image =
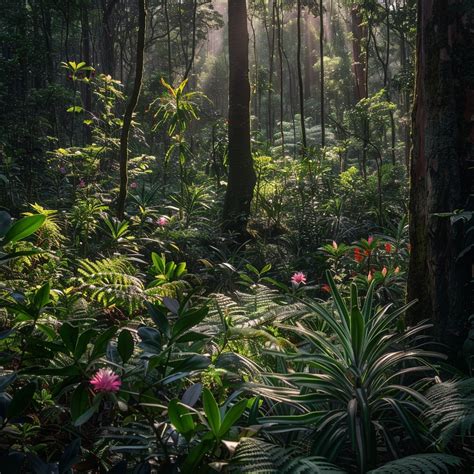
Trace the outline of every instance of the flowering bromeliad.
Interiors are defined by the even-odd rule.
[[[295,272],[291,278],[291,280],[292,284],[297,287],[302,284],[306,284],[307,280],[307,279],[306,275],[302,272]]]
[[[92,385],[95,392],[109,392],[111,393],[119,391],[121,385],[121,381],[118,375],[114,373],[111,369],[105,369],[103,368],[98,370],[95,374],[90,380],[90,384]]]

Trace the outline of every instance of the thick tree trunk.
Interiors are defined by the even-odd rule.
[[[146,25],[146,11],[145,0],[138,0],[139,17],[138,20],[138,31],[136,60],[135,77],[133,90],[125,111],[120,140],[120,189],[117,206],[117,217],[123,220],[128,186],[128,145],[132,119],[139,97],[142,83],[144,64],[144,56]]]
[[[247,11],[246,2],[241,0],[229,0],[228,20],[229,40],[229,148],[228,152],[229,168],[229,174],[223,214],[224,223],[223,230],[236,232],[241,239],[246,239],[246,228],[249,216],[252,197],[256,179],[251,151],[250,138],[250,94],[248,48],[249,50],[249,39],[247,25]]]
[[[419,303],[408,313],[409,323],[429,318],[434,323],[435,333],[455,356],[467,333],[465,329],[472,299],[471,273],[472,253],[461,255],[464,245],[464,225],[462,219],[453,224],[450,219],[436,215],[462,209],[473,211],[472,190],[473,178],[472,174],[474,139],[474,26],[473,21],[474,7],[470,4],[452,0],[418,0],[417,75],[415,105],[413,116],[413,146],[411,164],[410,227],[411,255],[408,283],[408,300],[418,299]]]

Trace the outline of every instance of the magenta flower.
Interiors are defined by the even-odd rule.
[[[158,225],[163,227],[167,225],[168,224],[168,220],[165,216],[161,216],[157,221],[157,223]]]
[[[295,272],[291,278],[291,282],[296,286],[298,286],[301,284],[306,284],[307,280],[306,275],[302,272]]]
[[[116,392],[120,390],[121,382],[119,376],[110,369],[102,369],[104,368],[98,370],[94,376],[90,380],[90,384],[93,385],[94,392]]]
[[[131,189],[137,189],[138,187],[138,183],[134,181],[134,182],[131,183],[130,186]]]
[[[79,186],[80,188],[84,188],[86,185],[86,184],[85,180],[81,178],[79,182]]]
[[[374,240],[373,236],[369,236],[367,241],[370,246],[372,244]]]

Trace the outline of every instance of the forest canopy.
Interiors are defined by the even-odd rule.
[[[471,473],[474,460],[474,310],[473,306],[474,4],[461,0],[0,0],[0,473],[192,473]]]

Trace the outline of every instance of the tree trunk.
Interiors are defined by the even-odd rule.
[[[87,66],[92,66],[90,36],[89,11],[90,6],[87,1],[82,5],[81,18],[82,40],[82,60],[86,62]],[[84,83],[82,86],[82,93],[84,106],[87,114],[92,114],[92,93],[90,83]],[[92,141],[92,137],[90,125],[83,124],[83,130],[84,142],[89,145]]]
[[[111,17],[114,9],[118,2],[118,0],[102,0],[102,63],[101,72],[110,75],[114,78],[115,70],[115,59],[114,36],[114,28],[111,22]]]
[[[229,0],[228,18],[229,54],[229,142],[228,149],[229,171],[228,184],[225,199],[223,217],[223,225],[224,231],[234,231],[242,241],[246,239],[246,230],[256,179],[251,151],[250,138],[250,94],[248,50],[249,46],[249,39],[247,25],[247,11],[246,2],[241,0]]]
[[[319,41],[320,67],[320,97],[321,119],[321,147],[324,148],[326,144],[325,114],[325,80],[324,73],[325,75],[324,66],[324,9],[323,0],[320,0],[319,5],[320,33]]]
[[[139,12],[138,25],[138,33],[136,58],[135,79],[132,94],[127,105],[124,117],[120,140],[120,189],[117,207],[117,215],[119,219],[123,219],[128,186],[128,145],[132,119],[139,97],[142,84],[143,71],[144,67],[144,54],[146,26],[146,11],[145,0],[138,0],[138,8]]]
[[[297,67],[298,73],[299,95],[300,119],[301,126],[302,142],[303,153],[306,153],[307,146],[306,131],[305,117],[304,96],[304,89],[302,69],[301,54],[302,47],[301,28],[301,21],[302,11],[301,0],[297,0]]]
[[[462,219],[452,223],[449,218],[435,215],[462,209],[472,211],[474,128],[474,27],[473,20],[474,6],[451,0],[418,0],[417,71],[415,105],[413,115],[413,146],[411,164],[410,223],[411,256],[408,279],[408,300],[419,300],[407,316],[410,324],[427,318],[433,322],[436,336],[447,345],[452,356],[456,355],[467,333],[466,326],[472,299],[471,267],[472,263],[472,251],[462,253],[466,229]]]

